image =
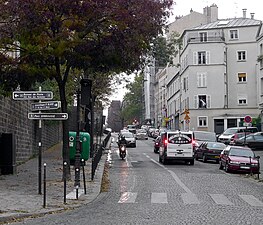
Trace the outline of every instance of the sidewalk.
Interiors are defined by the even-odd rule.
[[[42,195],[38,195],[38,157],[34,158],[23,164],[18,166],[16,175],[0,175],[0,225],[14,219],[32,216],[36,216],[66,209],[72,209],[90,202],[94,200],[99,195],[101,187],[101,183],[105,164],[107,157],[107,150],[110,146],[111,141],[109,141],[102,157],[96,171],[95,176],[93,181],[91,181],[91,159],[87,160],[85,168],[86,187],[87,195],[84,194],[84,188],[81,169],[81,186],[78,193],[79,198],[77,200],[75,195],[74,182],[75,174],[73,166],[71,166],[71,181],[67,181],[67,200],[65,205],[64,202],[64,185],[62,179],[63,166],[62,153],[61,155],[62,148],[61,144],[58,144],[43,153],[42,164],[46,163],[46,207],[43,209],[43,187],[42,190]],[[42,188],[43,186],[43,178],[42,180]]]

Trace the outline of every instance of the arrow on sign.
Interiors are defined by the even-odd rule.
[[[17,91],[13,92],[13,99],[16,100],[49,100],[53,99],[53,92],[49,91]]]
[[[46,102],[32,103],[31,106],[32,111],[43,110],[59,109],[61,106],[61,101],[49,101],[51,102]]]
[[[68,114],[66,113],[28,113],[28,119],[39,120],[67,120],[68,118]]]

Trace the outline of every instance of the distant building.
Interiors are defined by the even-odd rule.
[[[113,132],[118,132],[122,129],[121,112],[121,101],[117,100],[113,100],[108,110],[108,117],[107,121],[108,127],[110,127],[111,128]]]

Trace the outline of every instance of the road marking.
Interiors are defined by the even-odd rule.
[[[73,191],[66,195],[66,199],[77,199],[76,196],[76,189],[73,190]],[[80,197],[83,193],[84,195],[84,189],[78,189],[78,197]]]
[[[167,198],[167,194],[165,193],[152,193],[151,196],[151,203],[168,203]]]
[[[263,207],[263,202],[259,200],[255,197],[252,195],[239,195],[240,199],[241,198],[250,205],[252,206],[256,206]]]
[[[215,203],[219,205],[235,205],[230,201],[229,201],[227,197],[225,195],[221,194],[209,194]]]
[[[121,196],[120,201],[119,199],[118,203],[135,203],[135,201],[137,197],[137,193],[128,192],[124,192]]]
[[[185,204],[200,204],[200,202],[196,196],[195,194],[191,193],[182,193],[181,196],[184,203]]]

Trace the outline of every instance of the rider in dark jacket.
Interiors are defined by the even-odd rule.
[[[127,145],[127,142],[124,135],[122,135],[119,141],[119,145]]]

